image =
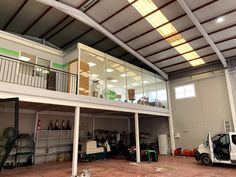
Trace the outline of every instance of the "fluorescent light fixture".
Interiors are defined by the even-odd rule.
[[[220,17],[216,19],[217,24],[218,23],[222,23],[224,20],[224,18],[222,17]]]
[[[94,74],[90,74],[90,78],[91,77],[95,78],[99,76],[100,75]]]
[[[135,75],[137,74],[131,71],[128,71],[127,74],[129,77],[137,76]]]
[[[109,88],[113,88],[115,86],[111,84],[107,84],[108,89]]]
[[[42,73],[47,74],[50,72],[47,70],[43,70]]]
[[[148,83],[149,81],[144,80],[143,83]]]
[[[88,65],[91,67],[95,66],[97,64],[90,62],[88,62]]]
[[[121,66],[119,64],[115,63],[110,66],[114,68]]]
[[[135,80],[138,81],[142,80],[141,79],[141,77],[140,76],[136,76],[132,78]]]
[[[114,80],[116,79],[110,81],[113,83],[117,83],[118,81],[119,80]]]
[[[19,59],[23,61],[30,61],[31,59],[31,58],[23,56],[20,56]]]
[[[163,13],[159,10],[155,3],[151,0],[139,0],[134,3],[132,5],[141,15],[145,17],[145,18],[156,30],[163,38],[166,38],[166,41],[177,50],[178,53],[182,54],[187,52],[192,51],[191,53],[182,55],[187,61],[191,60],[194,58],[198,58],[200,59],[198,60],[202,62],[189,62],[192,66],[195,66],[200,65],[205,63],[203,59],[201,59],[199,55],[192,48],[189,43],[185,43],[187,42],[182,35],[178,33],[177,29],[172,25]],[[131,3],[134,1],[132,0],[127,0]],[[220,23],[224,19],[219,19]],[[172,35],[175,35],[171,37],[168,37]],[[164,24],[167,23],[166,25],[162,26]],[[157,27],[159,26],[161,26],[161,27]]]
[[[126,77],[126,76],[125,72],[124,74],[119,75],[122,77]]]
[[[105,71],[109,72],[113,72],[114,70],[110,68],[109,68]]]
[[[136,83],[134,83],[130,85],[134,86],[137,86],[139,84]]]
[[[193,66],[197,66],[205,63],[202,59],[199,59],[190,61],[188,62]]]

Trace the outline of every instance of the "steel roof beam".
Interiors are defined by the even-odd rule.
[[[42,3],[53,7],[67,14],[84,23],[94,28],[102,33],[125,49],[140,60],[147,65],[153,69],[160,74],[163,78],[168,79],[168,75],[160,69],[145,58],[131,48],[115,36],[99,24],[83,12],[82,11],[67,5],[62,3],[55,0],[35,0]]]
[[[227,67],[226,59],[225,58],[221,52],[213,41],[207,33],[206,31],[198,20],[188,6],[184,0],[177,0],[178,2],[189,17],[200,32],[204,37],[209,44],[218,56],[222,63],[224,67]]]

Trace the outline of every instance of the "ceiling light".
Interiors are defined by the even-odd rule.
[[[141,77],[140,76],[136,76],[132,78],[137,81],[141,80]]]
[[[141,15],[145,17],[145,18],[156,30],[163,38],[166,38],[166,41],[177,50],[178,53],[182,54],[187,52],[192,51],[191,53],[182,55],[187,61],[191,60],[194,58],[200,58],[200,57],[193,49],[190,45],[181,34],[178,34],[178,32],[176,28],[169,21],[166,17],[158,8],[155,3],[151,0],[139,0],[134,3],[132,5]],[[188,62],[193,66],[199,65],[205,63],[202,58],[197,62]],[[222,22],[223,18],[221,16],[221,20],[220,18],[216,21]],[[131,3],[134,1],[132,0],[127,0]],[[177,34],[173,36],[168,38],[168,36],[174,35],[172,34]],[[160,26],[162,27],[157,27]]]
[[[137,86],[139,84],[136,83],[134,83],[130,85],[134,86]]]
[[[122,77],[126,77],[126,76],[125,72],[124,74],[119,75]]]
[[[148,83],[150,81],[145,81],[147,80],[143,81],[143,83]]]
[[[224,18],[222,17],[218,17],[220,18],[217,18],[216,22],[219,23],[223,22],[224,20]]]
[[[88,65],[91,67],[95,66],[97,64],[90,62],[88,62]]]
[[[90,78],[91,77],[95,78],[99,76],[100,75],[94,74],[90,74]]]
[[[109,68],[105,71],[109,72],[113,72],[114,70],[110,68]]]
[[[115,63],[110,66],[114,68],[121,66],[119,64]]]
[[[116,83],[119,81],[117,80],[111,80],[111,82]]]
[[[189,62],[192,66],[197,66],[205,63],[205,61],[201,59],[196,59],[198,60],[193,60]]]
[[[111,84],[107,84],[108,89],[109,88],[113,88],[114,86]]]
[[[19,59],[23,61],[30,61],[31,59],[31,58],[23,56],[20,56]]]

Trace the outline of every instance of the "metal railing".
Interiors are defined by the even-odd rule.
[[[78,86],[78,75],[55,69],[46,67],[41,65],[34,64],[29,62],[19,60],[15,58],[2,55],[0,55],[0,81],[5,82],[17,84],[34,87],[40,88],[57,91],[70,93],[77,94]]]

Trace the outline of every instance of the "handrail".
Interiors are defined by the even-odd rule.
[[[16,58],[3,55],[0,54],[0,81],[28,86],[63,92],[78,94],[78,75],[76,74],[71,73],[55,69],[32,63],[26,61],[22,61]]]
[[[0,58],[2,58],[14,60],[18,62],[26,63],[27,64],[37,66],[50,70],[52,70],[68,74],[77,76],[79,74],[76,74],[60,70],[48,67],[46,67],[42,65],[37,64],[28,62],[26,61],[20,60],[17,58],[12,57],[0,54]]]

